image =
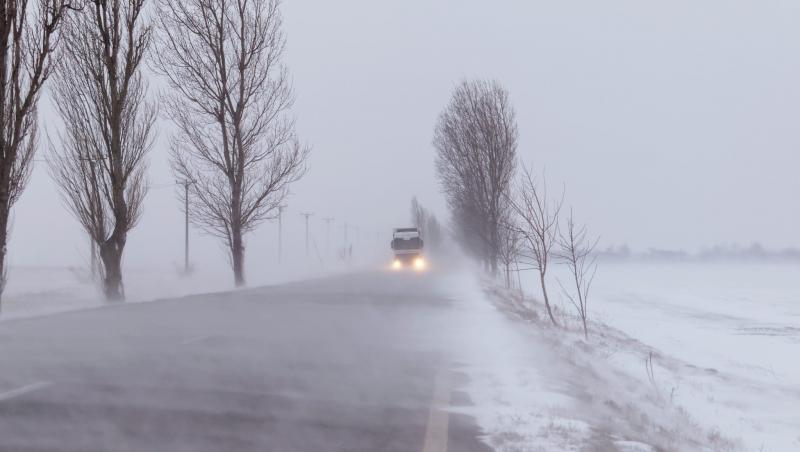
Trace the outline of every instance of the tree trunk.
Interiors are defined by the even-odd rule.
[[[124,300],[124,292],[121,267],[124,242],[120,243],[112,237],[108,240],[100,245],[100,254],[104,269],[104,276],[103,287],[106,300],[110,302],[118,302]]]
[[[578,296],[579,308],[579,313],[582,321],[585,339],[588,341],[588,333],[586,317],[587,317],[586,306],[586,302],[582,294],[580,281],[578,278],[578,273],[579,271],[577,266],[578,264],[573,252],[572,268],[576,286]]]
[[[243,175],[240,168],[238,179],[230,178],[232,189],[231,195],[232,199],[231,238],[231,254],[235,286],[240,287],[245,286],[244,265],[244,247],[242,233],[242,222],[241,207],[242,197],[241,182]]]
[[[558,325],[556,321],[552,312],[546,288],[545,278],[545,274],[542,272],[540,272],[540,282],[542,290],[544,300],[547,312],[551,320],[554,325]]]
[[[244,249],[241,231],[239,228],[234,228],[233,233],[231,249],[231,253],[235,284],[236,287],[241,287],[245,285],[244,268]]]
[[[8,221],[10,213],[10,207],[7,194],[6,196],[0,196],[0,310],[2,310],[2,297],[7,281],[7,270],[6,261],[8,234]]]
[[[497,216],[493,212],[492,215],[493,221],[492,219],[491,233],[490,256],[492,263],[492,275],[495,276],[498,274],[499,268],[498,262],[499,260],[499,234],[497,220],[493,218]]]
[[[0,311],[2,311],[2,298],[7,281],[7,269],[5,260],[6,258],[7,231],[6,227],[7,221],[7,214],[5,210],[0,211]]]

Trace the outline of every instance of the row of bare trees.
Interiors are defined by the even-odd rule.
[[[577,226],[571,211],[565,225],[561,225],[561,212],[565,196],[555,197],[549,192],[545,177],[538,181],[528,168],[523,167],[521,175],[517,175],[518,130],[514,111],[507,92],[497,81],[463,81],[456,87],[450,102],[440,114],[432,142],[437,150],[436,166],[438,178],[450,208],[453,232],[456,239],[469,254],[478,258],[495,276],[502,265],[506,285],[511,287],[513,270],[535,270],[547,314],[552,324],[557,324],[547,284],[549,267],[553,262],[564,263],[568,269],[574,284],[560,284],[567,298],[574,306],[582,322],[584,333],[588,338],[587,317],[587,300],[596,268],[593,251],[597,241],[590,239],[585,226]]]
[[[436,253],[441,249],[444,238],[444,233],[440,223],[435,215],[420,204],[416,196],[411,199],[411,207],[410,209],[412,225],[420,231],[422,237],[425,241],[425,248],[431,252]]]
[[[53,98],[65,128],[50,145],[51,170],[67,205],[91,238],[102,262],[102,284],[107,300],[124,300],[122,264],[127,235],[140,218],[146,190],[147,155],[154,141],[157,106],[149,95],[144,61],[168,81],[169,90],[162,95],[167,116],[177,125],[178,132],[172,141],[172,165],[176,177],[193,188],[188,191],[191,220],[205,231],[220,237],[228,248],[236,285],[244,284],[244,235],[273,215],[288,193],[288,186],[304,174],[309,148],[299,143],[290,112],[294,97],[286,66],[281,62],[285,44],[278,0],[81,0],[3,0],[0,6],[0,107],[0,272],[5,283],[5,259],[10,209],[21,193],[29,175],[37,143],[37,102],[44,82],[54,73]]]
[[[453,232],[457,240],[467,252],[481,261],[492,273],[496,273],[501,249],[501,228],[509,211],[507,199],[517,163],[517,147],[518,133],[514,111],[510,103],[507,91],[496,81],[465,81],[456,87],[450,102],[440,115],[435,129],[433,143],[437,150],[436,171],[452,216]]]

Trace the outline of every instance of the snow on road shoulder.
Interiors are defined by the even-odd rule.
[[[652,354],[653,350],[615,330],[586,343],[577,331],[554,328],[537,316],[538,308],[533,301],[520,301],[507,292],[480,282],[469,274],[451,275],[446,284],[449,295],[455,300],[458,314],[453,321],[458,331],[454,339],[453,348],[458,357],[457,369],[469,377],[464,389],[469,395],[474,406],[452,408],[476,418],[485,433],[485,441],[499,452],[605,450],[630,451],[673,450],[733,451],[743,449],[739,442],[697,421],[682,407],[670,398],[670,389],[657,380],[651,381],[645,362]],[[660,366],[661,354],[657,354],[656,366]]]
[[[558,359],[553,350],[541,342],[530,340],[524,325],[508,321],[490,304],[483,301],[482,290],[469,274],[451,278],[447,285],[453,290],[450,294],[457,302],[458,315],[453,316],[453,326],[456,330],[452,346],[458,361],[455,368],[469,377],[466,389],[474,406],[453,408],[474,417],[487,435],[486,441],[498,451],[533,450],[523,447],[535,443],[544,450],[574,450],[568,447],[571,443],[578,444],[589,432],[587,425],[577,419],[564,416],[563,407],[573,405],[576,400],[559,387],[559,383],[548,378],[546,366]]]

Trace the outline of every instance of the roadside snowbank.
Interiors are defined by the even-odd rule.
[[[498,451],[568,451],[591,450],[642,451],[726,451],[745,450],[745,443],[731,431],[721,429],[714,418],[707,418],[683,398],[689,386],[720,377],[718,372],[673,358],[630,337],[618,330],[597,322],[591,323],[592,335],[588,343],[583,340],[576,321],[562,311],[559,318],[568,328],[554,328],[544,321],[543,306],[530,299],[522,300],[513,293],[465,275],[451,277],[447,289],[454,299],[472,301],[463,303],[457,321],[461,327],[458,350],[462,350],[458,369],[470,376],[465,388],[475,406],[453,409],[475,417],[486,433],[486,441]]]

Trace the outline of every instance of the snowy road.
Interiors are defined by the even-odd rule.
[[[442,282],[435,276],[375,273],[212,295],[110,307],[0,323],[0,450],[5,451],[391,451],[487,451],[477,438],[480,433],[470,418],[438,409],[470,403],[459,387],[465,377],[456,372],[446,325],[455,301],[439,295]]]

